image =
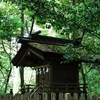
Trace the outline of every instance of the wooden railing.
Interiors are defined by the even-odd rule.
[[[86,97],[84,93],[82,93],[80,95],[76,93],[73,93],[73,95],[69,93],[57,93],[59,94],[53,93],[48,94],[50,93],[35,93],[31,98],[29,93],[26,94],[22,95],[24,94],[16,94],[13,96],[10,94],[5,94],[1,96],[0,95],[0,100],[98,100],[98,98],[99,98],[97,94],[93,95],[86,95]]]
[[[66,83],[68,84],[64,83],[40,83],[38,84],[34,87],[32,91],[35,93],[34,90],[37,92],[39,92],[35,90],[38,90],[42,92],[49,92],[52,93],[50,92],[58,93],[56,92],[60,93],[58,92],[66,93],[67,92],[72,93],[76,92],[77,93],[86,93],[86,89],[87,85],[86,84],[82,84],[76,83],[77,84],[73,83]]]
[[[39,83],[35,85],[30,85],[30,84],[23,86],[25,87],[24,90],[25,88],[25,93],[35,94],[33,93],[37,92],[41,92],[39,91],[44,92],[49,92],[52,93],[50,92],[58,93],[56,92],[60,93],[58,92],[66,93],[67,92],[72,93],[76,92],[77,93],[85,93],[86,95],[86,89],[87,85],[86,84],[72,83],[66,83],[68,84],[64,83],[51,83],[47,82],[49,83]],[[17,92],[20,93],[20,92],[21,91]]]
[[[51,82],[50,87],[52,91],[56,91],[56,90],[59,91],[60,90],[61,92],[61,90],[65,92],[70,92],[74,93],[75,92],[85,93],[86,92],[85,88],[86,90],[87,84],[83,84],[75,83],[66,83],[68,84],[64,83],[52,83]],[[52,89],[53,89],[54,90],[52,90]]]

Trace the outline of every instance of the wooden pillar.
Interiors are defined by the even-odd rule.
[[[86,95],[87,94],[86,87],[86,74],[84,72],[83,67],[81,62],[80,67],[83,80],[83,91],[85,94],[85,98],[87,98]]]
[[[24,67],[20,67],[19,69],[20,73],[20,84],[21,88],[24,88]]]

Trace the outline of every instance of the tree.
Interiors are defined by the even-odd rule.
[[[1,55],[0,58],[1,58],[0,63],[0,72],[2,83],[0,85],[1,88],[0,89],[2,89],[3,92],[6,92],[7,91],[7,87],[9,87],[9,79],[11,75],[12,69],[11,58],[12,60],[12,49],[13,49],[11,45],[12,41],[13,38],[18,36],[19,33],[16,33],[19,31],[19,27],[21,27],[20,18],[19,16],[18,18],[19,12],[20,11],[18,11],[16,6],[11,4],[10,2],[8,3],[0,2],[0,41],[1,39],[0,44],[1,51],[0,54]],[[8,7],[8,9],[5,8]]]

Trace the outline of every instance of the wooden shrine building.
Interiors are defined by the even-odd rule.
[[[37,92],[53,92],[57,93],[60,92],[64,93],[66,92],[75,93],[79,93],[81,92],[86,93],[86,89],[84,84],[79,84],[79,66],[81,62],[75,62],[75,61],[68,63],[60,63],[64,60],[63,56],[64,55],[60,53],[61,48],[65,45],[72,42],[73,41],[69,40],[57,38],[46,36],[36,35],[32,35],[32,37],[31,38],[27,37],[21,37],[19,38],[19,42],[22,44],[21,47],[15,56],[12,61],[13,65],[17,67],[31,67],[35,69],[36,73],[36,84],[35,88],[34,93]],[[58,49],[56,51],[56,48],[60,48]]]

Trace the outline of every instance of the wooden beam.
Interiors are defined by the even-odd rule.
[[[35,66],[36,67],[32,68],[33,70],[36,69],[48,67],[50,67],[50,64],[45,64],[47,65]]]

